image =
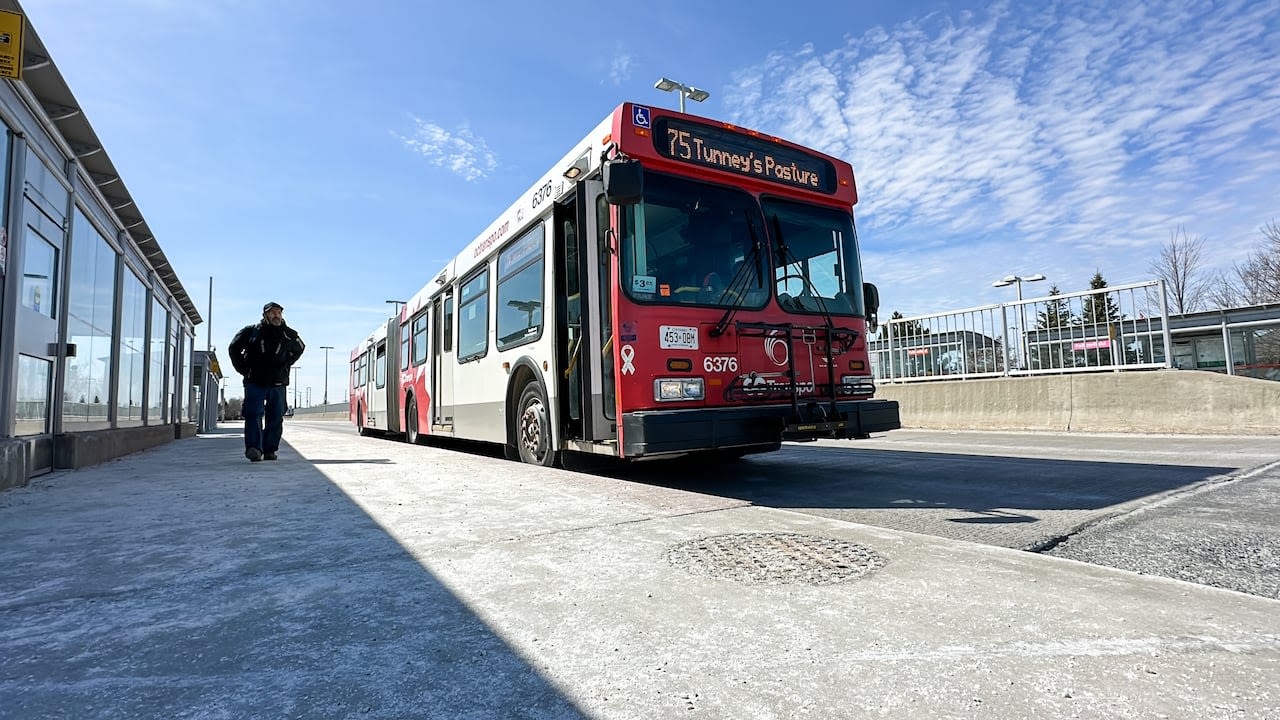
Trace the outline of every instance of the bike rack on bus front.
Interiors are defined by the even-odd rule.
[[[857,330],[842,327],[746,322],[737,322],[736,327],[738,337],[786,337],[788,365],[782,374],[787,380],[786,385],[781,387],[771,384],[746,384],[757,375],[737,376],[724,390],[725,401],[786,399],[791,403],[792,415],[783,428],[783,439],[812,439],[818,437],[845,437],[847,421],[833,418],[838,414],[837,400],[859,394],[861,385],[846,387],[838,381],[838,373],[835,367],[833,348],[838,348],[841,355],[851,348],[858,336]],[[821,338],[829,374],[826,385],[828,398],[819,401],[815,399],[802,405],[800,401],[800,388],[796,380],[794,342],[798,339],[807,344],[816,344]]]

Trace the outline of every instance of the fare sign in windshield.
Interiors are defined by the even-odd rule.
[[[781,184],[830,194],[835,191],[836,177],[834,165],[825,159],[762,139],[724,129],[674,118],[659,118],[653,136],[656,150],[662,155],[673,159],[758,178]]]

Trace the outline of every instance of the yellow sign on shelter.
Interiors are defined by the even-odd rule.
[[[21,79],[23,60],[23,39],[25,23],[24,16],[18,13],[7,11],[0,11],[0,77],[15,79]]]

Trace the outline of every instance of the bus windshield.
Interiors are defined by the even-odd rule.
[[[766,199],[763,204],[774,252],[776,293],[780,307],[790,312],[842,315],[863,315],[862,281],[852,217],[848,212],[776,199]]]
[[[788,312],[845,315],[863,315],[862,281],[852,216],[840,210],[773,198],[763,200],[763,216],[755,198],[745,191],[646,171],[643,202],[625,209],[620,247],[622,286],[632,299],[642,303],[673,304],[760,309],[772,296],[765,280],[772,274],[779,305]]]
[[[754,198],[744,191],[646,171],[643,202],[625,211],[624,236],[620,245],[622,285],[632,299],[647,303],[690,304],[721,307],[761,308],[768,301],[769,293],[764,281],[769,273],[764,225]]]

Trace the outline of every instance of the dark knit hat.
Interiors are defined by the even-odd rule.
[[[264,314],[273,308],[278,308],[282,312],[284,311],[284,307],[278,303],[272,302],[267,302],[263,307],[263,312]]]

